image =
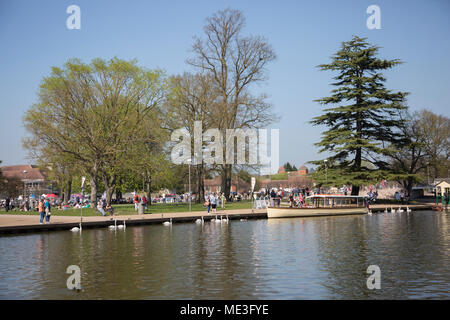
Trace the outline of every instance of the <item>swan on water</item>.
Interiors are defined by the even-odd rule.
[[[197,219],[194,221],[198,224],[201,224],[202,220],[201,219]]]
[[[409,213],[412,211],[407,205],[406,212]]]
[[[117,228],[121,230],[124,230],[126,227],[125,220],[124,220],[122,225],[118,225]]]
[[[222,222],[221,219],[217,219],[217,214],[216,217],[215,222],[217,223],[221,223]],[[222,219],[222,216],[221,217]]]
[[[114,225],[110,225],[109,228],[111,230],[116,230],[117,228],[117,220],[116,218],[115,223]]]
[[[368,212],[368,215],[372,215],[372,211],[370,209]]]
[[[82,230],[81,222],[80,221],[79,227],[74,227],[69,231],[74,232],[81,232]]]
[[[200,218],[195,220],[196,224],[203,224],[204,222],[203,215],[200,220]]]
[[[400,207],[397,212],[399,213],[403,213],[405,211]]]
[[[163,222],[163,225],[168,226],[172,225],[172,218],[170,218],[170,222],[168,221]]]
[[[388,213],[388,211],[387,206],[384,211],[384,213]]]
[[[392,205],[391,208],[391,213],[395,213],[396,212],[395,209],[392,208]]]

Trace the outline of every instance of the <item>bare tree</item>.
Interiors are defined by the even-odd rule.
[[[262,36],[242,36],[242,30],[245,24],[245,18],[239,10],[225,9],[214,14],[207,19],[204,29],[205,39],[196,38],[193,45],[194,58],[187,60],[188,64],[200,69],[211,76],[220,93],[220,99],[211,113],[212,125],[220,130],[243,128],[258,128],[275,121],[276,117],[270,113],[271,105],[265,101],[267,96],[263,95],[255,97],[250,92],[250,88],[255,84],[267,79],[267,64],[275,59],[275,54],[272,48]],[[221,168],[222,178],[222,189],[227,197],[230,192],[232,168],[232,164],[222,164]]]
[[[170,86],[170,91],[168,99],[168,116],[165,118],[169,120],[169,126],[171,130],[181,128],[185,128],[192,138],[194,135],[194,125],[196,121],[200,121],[202,125],[202,135],[210,127],[214,119],[213,114],[214,107],[218,102],[220,94],[211,75],[207,75],[185,73],[182,75],[171,77]],[[204,199],[205,191],[204,185],[205,171],[208,169],[202,160],[200,163],[194,162],[195,173],[196,181],[195,185],[197,195],[196,200],[199,204]],[[192,146],[191,154],[195,153],[195,147]]]

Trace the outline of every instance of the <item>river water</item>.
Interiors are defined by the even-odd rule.
[[[171,226],[155,225],[127,227],[125,231],[104,229],[85,229],[81,234],[64,231],[0,237],[0,299],[450,299],[450,214],[427,211],[406,214],[375,214],[371,216],[353,216],[231,221],[227,224],[206,222],[203,226],[192,223],[175,223]],[[81,271],[81,291],[68,290],[66,284],[68,277],[66,270],[69,265],[78,265]],[[367,289],[367,269],[371,264],[380,267],[380,289]]]

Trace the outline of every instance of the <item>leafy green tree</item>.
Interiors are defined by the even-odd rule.
[[[384,60],[376,57],[379,47],[373,46],[366,42],[364,38],[354,36],[352,40],[342,43],[342,47],[332,58],[332,62],[328,64],[323,64],[318,67],[322,70],[329,70],[339,72],[332,85],[336,87],[332,92],[331,96],[315,100],[323,105],[328,106],[322,115],[316,117],[310,122],[314,125],[324,126],[329,128],[322,133],[322,140],[315,144],[320,147],[320,152],[327,152],[331,154],[327,159],[328,184],[352,184],[352,195],[358,195],[360,186],[377,180],[386,175],[388,164],[383,156],[390,151],[384,143],[395,141],[395,132],[400,124],[400,119],[396,118],[399,110],[405,109],[404,103],[407,93],[401,92],[392,92],[383,85],[386,80],[379,71],[389,69],[401,63],[398,59]],[[325,161],[321,160],[311,162],[319,166],[319,171],[323,171],[325,167]],[[363,165],[363,161],[373,164],[374,168]]]
[[[24,119],[25,126],[31,136],[24,141],[24,145],[37,157],[45,161],[48,157],[53,162],[59,159],[75,164],[88,176],[92,202],[96,202],[99,181],[100,177],[109,196],[116,186],[116,177],[131,147],[144,142],[140,134],[145,129],[143,125],[148,115],[159,111],[165,91],[162,71],[156,70],[148,70],[137,65],[136,61],[126,61],[115,58],[108,61],[93,59],[90,64],[86,64],[77,59],[70,60],[61,68],[53,67],[50,76],[44,78],[39,89],[39,101],[26,112]]]
[[[297,167],[294,165],[292,165],[288,162],[283,165],[283,166],[286,172],[298,171]]]

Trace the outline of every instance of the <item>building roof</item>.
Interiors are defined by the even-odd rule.
[[[15,177],[23,181],[26,180],[26,181],[31,180],[45,180],[46,178],[42,171],[38,168],[36,166],[30,165],[14,165],[12,166],[6,166],[0,167],[3,176],[7,178],[10,178]],[[27,172],[25,175],[24,172],[25,169]]]
[[[450,184],[450,178],[439,178],[435,179],[435,184],[436,186],[444,182],[448,184]]]

